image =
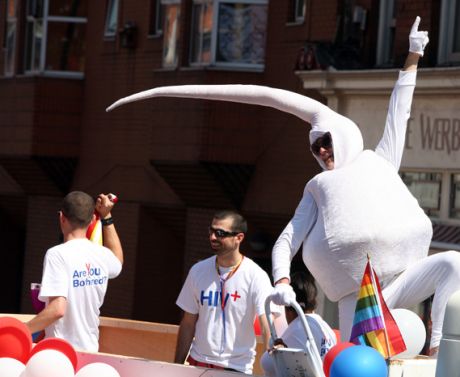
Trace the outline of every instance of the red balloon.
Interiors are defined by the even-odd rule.
[[[323,365],[323,370],[325,374],[326,377],[329,377],[330,368],[332,364],[332,363],[339,353],[345,349],[352,346],[355,346],[355,344],[350,342],[341,342],[332,347],[326,354],[324,358]]]
[[[261,335],[261,329],[259,319],[257,316],[254,322],[254,329],[255,335]]]
[[[72,345],[64,339],[56,338],[46,338],[37,343],[30,353],[29,359],[35,354],[46,349],[50,349],[58,351],[64,354],[69,359],[72,364],[75,372],[77,369],[78,358],[76,352]]]
[[[13,317],[0,317],[0,357],[7,357],[15,359],[26,365],[32,346],[32,339],[31,334],[27,326],[19,320]]]
[[[340,343],[341,341],[341,337],[340,330],[336,329],[333,329],[333,331],[336,336],[337,343]]]

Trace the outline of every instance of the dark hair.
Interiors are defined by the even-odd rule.
[[[316,308],[317,304],[316,297],[318,292],[315,283],[313,276],[309,273],[302,271],[298,271],[291,274],[291,281],[290,283],[296,295],[296,299],[300,306],[306,311],[312,311]]]
[[[246,233],[247,231],[247,222],[243,216],[235,211],[231,210],[225,210],[215,213],[215,214],[213,218],[217,220],[223,220],[228,218],[232,218],[232,223],[231,230],[234,232]]]
[[[95,208],[95,203],[92,197],[85,193],[80,191],[73,191],[65,196],[62,203],[61,210],[63,214],[69,221],[72,225],[78,228],[86,228],[90,224]]]

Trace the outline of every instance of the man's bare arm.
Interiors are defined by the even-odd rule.
[[[181,321],[178,334],[177,339],[176,349],[174,362],[176,363],[183,364],[185,361],[191,346],[195,333],[196,323],[198,319],[198,314],[192,314],[184,311],[183,317]]]
[[[60,296],[56,297],[50,297],[48,305],[44,309],[28,322],[26,324],[31,332],[32,334],[39,331],[43,330],[64,316],[66,311],[67,301],[65,297]]]
[[[117,258],[123,265],[124,259],[122,246],[117,232],[114,224],[112,220],[110,224],[102,226],[102,229],[104,246],[111,250]],[[111,211],[115,204],[111,199],[111,194],[106,195],[100,194],[96,201],[96,209],[100,216],[102,220],[112,219],[112,216]]]

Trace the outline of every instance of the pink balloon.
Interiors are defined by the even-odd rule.
[[[88,364],[81,368],[74,377],[120,377],[120,375],[116,369],[108,364],[99,362]]]

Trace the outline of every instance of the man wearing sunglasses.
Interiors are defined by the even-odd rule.
[[[332,137],[330,132],[326,132],[321,136],[316,139],[311,145],[310,149],[315,156],[321,160],[327,170],[332,170],[334,167],[334,158],[332,141]]]
[[[246,220],[238,213],[231,211],[223,211],[215,214],[209,229],[209,240],[214,256],[199,262],[192,267],[176,302],[179,307],[184,311],[179,330],[175,358],[175,363],[184,363],[186,359],[190,365],[222,369],[229,369],[251,374],[255,355],[256,338],[254,331],[254,320],[258,317],[263,329],[266,348],[268,344],[268,327],[264,309],[264,301],[273,289],[268,276],[257,264],[240,252],[240,246],[247,230]]]

